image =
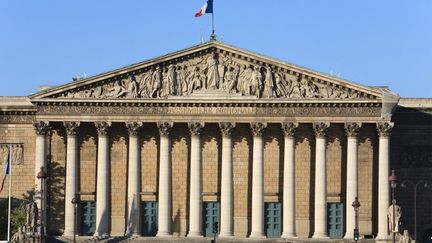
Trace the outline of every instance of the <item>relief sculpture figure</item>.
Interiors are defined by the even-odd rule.
[[[207,81],[205,87],[205,88],[214,89],[218,89],[220,80],[218,66],[218,61],[217,56],[218,55],[214,54],[208,59],[209,64],[207,74]]]
[[[193,92],[195,90],[200,90],[203,86],[203,77],[201,74],[199,67],[195,67],[193,72],[189,74],[188,79],[189,86],[188,91],[189,94]]]
[[[289,86],[288,82],[284,79],[281,73],[275,72],[277,73],[274,73],[275,88],[275,92],[277,97],[287,97],[288,95],[289,90]]]
[[[250,82],[252,71],[252,70],[249,66],[245,65],[244,64],[240,71],[238,81],[237,88],[242,95],[250,95]]]
[[[233,93],[237,92],[237,84],[238,68],[233,66],[229,66],[225,75],[225,81],[224,83],[225,87],[224,87],[227,92],[229,93]]]
[[[138,96],[138,84],[134,75],[132,75],[129,77],[129,81],[127,86],[126,97],[129,98],[137,98]]]
[[[250,89],[251,95],[254,95],[258,97],[261,97],[262,83],[262,75],[260,71],[261,68],[259,66],[255,66],[251,76],[251,84]]]
[[[167,78],[168,86],[168,94],[171,95],[176,95],[177,93],[177,75],[176,68],[174,65],[170,65],[168,68]]]
[[[105,96],[108,98],[118,98],[124,96],[127,92],[125,88],[124,88],[121,80],[117,80],[113,85],[112,87],[107,88],[108,94],[107,92]]]
[[[264,88],[262,97],[265,98],[269,98],[273,97],[274,86],[274,82],[272,72],[272,70],[269,66],[266,71],[266,73],[264,83]]]
[[[161,96],[162,91],[162,87],[163,77],[161,69],[159,66],[157,66],[152,75],[152,86],[151,93],[150,97],[153,98],[155,97],[160,98]]]

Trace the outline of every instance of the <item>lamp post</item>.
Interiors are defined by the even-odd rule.
[[[45,194],[44,188],[45,186],[45,179],[47,178],[47,174],[45,171],[43,166],[42,166],[36,177],[41,181],[40,186],[41,184],[41,188],[40,195],[41,193],[40,209],[40,241],[43,243],[44,241],[45,232],[44,217],[44,206],[45,200],[44,202]]]
[[[397,242],[396,241],[396,233],[395,228],[396,230],[395,213],[396,202],[395,197],[395,189],[397,186],[397,177],[395,173],[395,170],[392,170],[392,173],[390,177],[389,175],[389,179],[392,190],[392,204],[393,212],[392,216],[393,218],[392,223],[393,221],[392,228],[392,232],[393,238],[392,236],[393,243]]]
[[[417,209],[416,211],[417,205],[417,192],[418,186],[422,185],[423,187],[427,189],[430,188],[429,182],[425,180],[421,180],[415,183],[415,184],[411,181],[407,180],[403,182],[402,182],[401,186],[404,188],[408,188],[410,185],[414,190],[414,239],[417,243]]]
[[[355,197],[355,199],[352,204],[353,207],[355,211],[355,221],[354,238],[354,239],[356,243],[359,239],[359,235],[358,222],[358,210],[360,206],[360,202],[358,201],[358,197]]]
[[[78,194],[75,194],[74,198],[72,198],[71,202],[74,206],[74,230],[73,241],[74,243],[76,242],[77,226],[77,214],[78,198]]]

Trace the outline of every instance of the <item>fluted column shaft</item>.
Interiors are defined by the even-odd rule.
[[[46,227],[45,223],[46,207],[45,208],[46,202],[46,188],[47,190],[46,182],[46,178],[43,186],[42,184],[42,180],[37,178],[37,176],[43,166],[46,173],[47,171],[47,163],[46,159],[47,147],[47,141],[46,136],[49,131],[50,127],[48,122],[39,121],[33,123],[36,135],[35,161],[35,202],[38,209],[42,209],[42,211],[39,211],[40,217],[38,223],[41,223],[41,218],[44,222],[44,227]],[[44,229],[40,228],[40,231],[44,231]],[[41,194],[43,190],[45,193]],[[43,201],[41,199],[43,195]],[[42,201],[44,202],[42,206]]]
[[[219,124],[221,130],[222,136],[222,155],[221,188],[221,209],[220,232],[219,237],[232,237],[234,228],[233,219],[233,185],[232,150],[232,139],[231,135],[233,130],[235,126],[235,123],[224,122]]]
[[[267,124],[261,123],[251,123],[251,128],[253,135],[253,157],[252,180],[252,218],[251,220],[252,224],[250,238],[261,238],[265,237],[264,228],[264,194],[263,171],[263,141],[262,134]]]
[[[315,168],[315,196],[314,213],[315,211],[314,220],[314,225],[315,231],[312,238],[328,238],[327,229],[327,203],[326,196],[327,198],[326,184],[326,139],[325,135],[329,126],[329,123],[313,123],[314,128],[316,137]]]
[[[283,227],[282,238],[291,238],[296,237],[295,206],[295,148],[294,137],[295,131],[299,124],[293,123],[282,123],[282,129],[285,135],[284,142],[284,163],[283,186]]]
[[[157,236],[160,237],[167,236],[171,236],[171,164],[170,141],[169,132],[172,127],[172,123],[162,122],[157,124],[159,129],[160,137],[160,155],[159,180],[158,201],[158,229]]]
[[[389,239],[389,232],[387,220],[387,210],[389,206],[390,202],[390,191],[389,178],[390,162],[389,158],[390,134],[393,127],[393,123],[381,123],[377,123],[377,128],[379,136],[379,141],[378,182],[378,233],[376,239],[381,240]]]
[[[127,225],[126,233],[129,235],[140,235],[140,189],[141,179],[140,156],[140,152],[138,132],[142,125],[142,123],[134,122],[127,122],[126,125],[129,135],[129,149],[128,153],[129,157],[128,166],[128,189],[127,194],[128,202]]]
[[[201,144],[200,133],[205,123],[194,122],[196,123],[188,123],[191,135],[191,151],[190,174],[190,187],[189,210],[189,228],[188,237],[202,237],[202,187],[202,165]]]
[[[346,215],[346,230],[344,238],[349,239],[353,239],[354,236],[353,232],[356,224],[355,211],[353,207],[352,208],[352,203],[358,195],[358,132],[361,125],[360,123],[346,123],[345,128],[347,135],[347,161],[346,196],[346,201],[345,205]]]
[[[68,236],[73,236],[75,229],[74,205],[71,200],[76,196],[78,192],[79,169],[78,152],[78,143],[76,134],[78,129],[79,123],[77,122],[65,122],[64,125],[67,135],[66,177],[65,198],[65,229],[63,235]]]
[[[109,138],[107,134],[111,123],[107,122],[96,122],[95,125],[98,132],[98,146],[97,167],[96,202],[96,225],[95,236],[104,236],[109,235],[110,209],[109,180],[110,176],[109,159],[109,154],[110,150],[109,145]]]

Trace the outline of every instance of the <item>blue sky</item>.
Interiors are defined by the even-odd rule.
[[[214,0],[215,21],[218,40],[245,49],[325,73],[340,74],[342,78],[366,85],[386,86],[403,97],[432,97],[432,0],[405,1],[401,0],[265,0]],[[192,17],[206,1],[202,0],[99,0],[49,1],[45,0],[31,1],[18,0],[10,1],[0,1],[0,96],[23,96],[36,92],[39,85],[60,85],[70,82],[74,76],[86,74],[90,76],[201,43],[202,38],[208,40],[211,29],[211,14],[196,18]]]

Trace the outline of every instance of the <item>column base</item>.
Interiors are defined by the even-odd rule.
[[[187,237],[194,238],[202,238],[203,236],[201,232],[195,231],[189,231],[187,235]]]
[[[282,233],[281,238],[291,239],[296,238],[297,238],[297,235],[294,233]]]
[[[313,234],[312,238],[317,239],[330,239],[330,237],[326,234],[328,233],[314,233],[314,236]]]
[[[64,231],[63,235],[61,236],[69,237],[73,237],[74,235],[74,231]],[[78,235],[78,233],[77,231],[75,235]]]
[[[391,235],[386,234],[382,234],[378,233],[378,234],[375,239],[375,240],[380,241],[386,241],[390,239],[391,239]]]
[[[158,232],[156,236],[157,237],[170,237],[173,235],[169,232],[165,231],[158,231]]]
[[[249,238],[260,238],[258,239],[266,238],[265,234],[262,232],[251,232],[251,235],[250,233]]]
[[[234,236],[235,235],[231,232],[220,232],[218,237],[221,238],[233,238]]]
[[[111,236],[107,233],[97,232],[95,232],[93,236],[96,237],[102,237],[103,238]]]

